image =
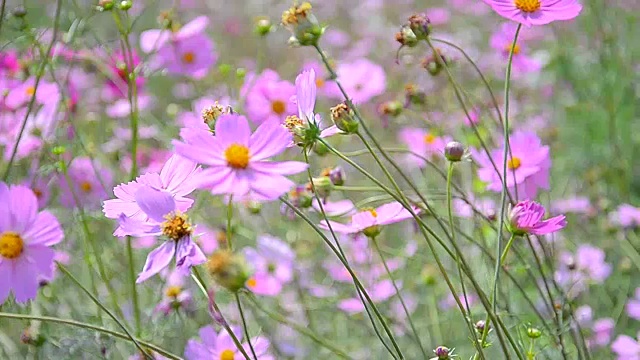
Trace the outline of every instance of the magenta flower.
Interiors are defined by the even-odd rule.
[[[543,235],[557,232],[566,226],[565,215],[559,215],[542,221],[546,211],[542,205],[534,201],[526,200],[515,205],[511,210],[509,216],[509,223],[510,231],[516,235],[532,234],[533,235]]]
[[[384,302],[394,296],[396,292],[391,280],[387,279],[383,279],[368,286],[367,291],[369,294],[372,301],[376,303]],[[359,297],[352,297],[340,301],[338,304],[339,309],[349,314],[356,314],[364,311],[364,305]],[[400,281],[395,281],[399,289],[403,286]]]
[[[123,54],[121,50],[116,50],[108,60],[109,64],[108,65],[112,73],[112,77],[107,79],[106,84],[107,94],[104,94],[109,98],[126,98],[128,95],[128,72],[127,67],[132,59],[134,68],[140,65],[141,60],[138,54],[135,50],[132,50],[131,59]],[[136,73],[136,86],[138,93],[142,90],[145,80],[141,73]]]
[[[196,181],[201,169],[193,162],[177,155],[173,155],[164,165],[160,173],[147,173],[138,177],[135,181],[118,185],[113,190],[116,199],[112,199],[104,201],[103,206],[103,212],[107,218],[118,219],[123,213],[126,217],[141,221],[146,221],[150,218],[141,208],[137,202],[137,191],[144,187],[148,187],[166,192],[172,196],[175,202],[177,210],[181,212],[187,211],[193,205],[193,200],[186,197],[195,190]],[[121,237],[125,235],[120,227],[114,233],[115,236]]]
[[[595,208],[591,204],[590,200],[586,197],[580,196],[575,196],[564,199],[560,199],[552,201],[552,211],[559,213],[567,213],[588,214],[592,214],[595,212]]]
[[[268,235],[264,235],[257,238],[257,250],[249,247],[244,249],[245,257],[247,261],[254,269],[254,274],[247,282],[247,287],[256,294],[268,296],[276,296],[281,292],[284,285],[290,282],[293,278],[293,267],[295,258],[295,254],[288,244],[277,238]]]
[[[448,136],[439,137],[424,129],[409,127],[405,127],[399,131],[398,139],[407,145],[408,149],[412,151],[413,154],[406,154],[406,161],[413,166],[421,168],[426,167],[426,161],[422,158],[432,159],[443,156],[445,145],[453,139]]]
[[[39,278],[49,279],[53,278],[53,270],[55,251],[50,247],[62,241],[64,235],[57,219],[48,211],[38,211],[38,202],[36,196],[29,188],[19,185],[8,186],[0,181],[0,237],[0,305],[4,303],[12,291],[17,303],[23,303],[36,298],[39,287]]]
[[[178,42],[182,40],[190,38],[197,35],[202,34],[209,24],[209,19],[205,16],[199,16],[183,26],[177,29],[172,31],[164,29],[153,29],[142,32],[140,38],[140,45],[142,50],[146,53],[151,53],[159,50],[165,46],[170,46],[172,42]]]
[[[579,294],[587,289],[590,284],[601,284],[611,275],[612,267],[605,260],[605,252],[601,249],[591,245],[583,244],[578,247],[575,256],[573,254],[566,252],[561,253],[560,258],[560,264],[555,274],[555,280],[567,290],[567,297],[574,298]]]
[[[398,202],[392,202],[381,206],[375,209],[363,210],[352,215],[350,224],[344,224],[332,221],[328,222],[334,231],[347,234],[363,233],[368,236],[377,236],[381,230],[381,226],[387,225],[412,218],[412,214],[407,210]],[[320,227],[329,230],[326,220],[320,221]],[[415,214],[419,212],[419,209],[414,209]]]
[[[239,359],[243,356],[238,350],[230,335],[223,329],[220,333],[216,333],[215,329],[211,326],[205,326],[199,330],[200,341],[192,339],[187,342],[184,356],[186,360],[208,360],[213,359],[228,360]],[[275,357],[269,354],[270,343],[265,337],[255,337],[251,339],[251,344],[256,354],[258,360],[275,360]],[[232,329],[239,340],[243,338],[241,329]],[[244,349],[248,354],[252,354],[248,344],[243,344]]]
[[[60,201],[63,206],[70,208],[81,206],[86,209],[93,209],[98,207],[102,200],[108,197],[107,193],[105,189],[112,186],[112,174],[110,170],[101,164],[95,159],[92,160],[87,157],[74,158],[68,169],[69,182],[65,176],[61,174],[58,180],[61,192]],[[76,198],[79,203],[76,203]]]
[[[296,89],[294,85],[287,81],[281,80],[278,74],[273,70],[267,69],[258,76],[251,74],[246,77],[241,93],[246,99],[246,109],[249,119],[255,123],[260,124],[264,122],[275,121],[283,123],[287,116],[296,114],[296,105],[290,100],[296,93]]]
[[[609,214],[609,220],[614,224],[625,228],[640,227],[640,208],[637,208],[629,204],[621,204],[615,211]]]
[[[611,342],[612,335],[615,328],[615,321],[611,318],[602,318],[595,321],[592,326],[592,337],[588,339],[589,346],[594,347],[601,347],[605,346]]]
[[[503,23],[492,35],[490,39],[490,45],[499,55],[505,64],[507,62],[510,54],[516,29],[516,24],[508,22],[510,23]],[[513,55],[512,66],[515,74],[519,74],[531,72],[537,72],[541,69],[542,64],[528,55],[528,49],[524,40],[524,38],[519,38],[517,43],[513,49]]]
[[[199,176],[199,187],[209,189],[214,194],[227,194],[241,197],[251,192],[266,200],[273,200],[289,191],[296,184],[284,176],[298,173],[307,169],[307,164],[295,161],[273,162],[267,159],[284,151],[291,141],[291,134],[279,122],[269,121],[261,124],[253,134],[245,117],[234,114],[227,114],[220,117],[216,123],[214,137],[209,131],[192,128],[182,128],[181,133],[184,142],[173,141],[175,152],[191,160],[210,166]]]
[[[638,287],[635,291],[634,298],[630,300],[629,301],[626,305],[626,311],[628,316],[636,320],[640,320],[640,287]]]
[[[137,283],[143,282],[167,267],[175,255],[176,261],[176,269],[187,272],[191,267],[206,262],[206,257],[202,251],[192,239],[193,228],[189,222],[187,215],[178,210],[175,199],[169,192],[156,189],[146,185],[139,188],[134,195],[136,203],[148,219],[140,220],[136,218],[131,218],[122,213],[119,219],[119,225],[123,235],[130,235],[135,237],[158,236],[164,236],[167,240],[149,254],[143,269],[137,279]]]
[[[577,0],[483,0],[495,11],[502,17],[518,22],[526,26],[539,25],[544,25],[559,20],[569,20],[578,16],[582,9],[582,7]]]
[[[41,79],[37,87],[35,85],[36,81],[36,77],[31,77],[19,85],[9,90],[4,100],[6,106],[14,110],[27,104],[35,94],[37,104],[45,105],[50,104],[55,104],[59,102],[61,97],[58,87],[55,83],[51,83]]]
[[[619,335],[616,339],[611,346],[612,351],[617,355],[617,360],[640,360],[640,342],[627,335]]]
[[[517,186],[518,197],[534,199],[539,188],[549,190],[549,170],[551,166],[551,161],[549,153],[549,147],[541,144],[541,140],[535,133],[518,131],[510,136],[511,157],[508,158],[507,167],[507,187],[514,196],[513,187]],[[502,191],[503,155],[503,146],[490,152],[491,158],[484,152],[472,150],[472,154],[479,167],[478,175],[481,180],[488,183],[488,189],[497,192]],[[495,168],[491,162],[492,158]]]
[[[386,88],[386,75],[383,68],[380,65],[376,64],[365,58],[361,58],[349,63],[340,63],[337,68],[338,80],[344,88],[346,93],[354,103],[365,103],[377,96],[383,94]],[[340,99],[344,98],[342,94],[335,83],[332,83],[328,89],[333,98]]]

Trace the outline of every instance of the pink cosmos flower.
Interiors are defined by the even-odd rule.
[[[196,180],[201,170],[194,162],[177,155],[173,155],[164,165],[159,173],[146,173],[140,176],[131,182],[118,185],[113,190],[116,199],[106,200],[103,204],[103,212],[107,218],[118,219],[123,213],[126,217],[141,221],[148,221],[149,217],[137,202],[137,191],[145,187],[148,187],[168,193],[173,197],[178,211],[185,212],[192,206],[193,200],[186,197],[195,190]],[[114,235],[120,237],[125,236],[123,229],[119,227],[115,230]]]
[[[17,303],[23,303],[36,298],[39,286],[39,278],[51,279],[53,275],[53,270],[55,251],[50,247],[62,241],[64,235],[57,219],[48,211],[38,211],[38,203],[35,194],[27,187],[20,185],[9,186],[0,181],[0,237],[0,304],[4,303],[12,291]]]
[[[35,94],[37,104],[45,105],[46,104],[55,104],[59,102],[61,96],[58,87],[55,83],[51,83],[43,79],[39,81],[37,89],[35,85],[36,81],[36,77],[31,77],[19,85],[9,91],[5,98],[5,105],[12,109],[16,109],[27,104]]]
[[[322,97],[331,97],[331,91],[330,87],[335,86],[334,82],[328,78],[327,72],[324,66],[320,63],[312,60],[304,63],[302,67],[302,71],[313,70],[316,75],[315,82],[317,90],[318,95]]]
[[[112,186],[112,174],[110,170],[95,159],[92,160],[86,156],[73,159],[68,169],[69,182],[64,174],[59,175],[58,181],[60,185],[61,194],[60,201],[63,206],[70,208],[81,206],[86,209],[98,208],[102,200],[106,199],[108,195],[105,189]]]
[[[496,219],[496,204],[494,200],[488,198],[482,199],[476,199],[471,196],[467,199],[471,204],[466,201],[462,199],[454,199],[453,202],[454,210],[457,215],[464,218],[470,218],[474,217],[475,213],[474,208],[483,215],[490,219]]]
[[[38,201],[38,207],[41,209],[45,208],[51,196],[51,185],[49,181],[42,177],[36,177],[36,175],[32,175],[31,179],[26,180],[22,185],[30,188],[36,197]]]
[[[205,326],[199,330],[199,334],[200,340],[191,339],[187,343],[184,356],[186,360],[235,359],[239,359],[243,356],[238,350],[230,335],[224,329],[218,334],[212,326]],[[265,337],[255,337],[250,340],[258,360],[275,360],[275,357],[269,354],[270,343]],[[241,341],[243,336],[241,329],[233,328],[234,333]],[[244,349],[248,354],[252,354],[248,344],[242,344]]]
[[[19,137],[21,127],[27,112],[27,108],[22,108],[14,112],[5,111],[0,114],[0,145],[4,145],[4,159],[9,160],[17,143],[15,159],[22,159],[41,149],[45,140],[50,140],[57,121],[57,103],[52,103],[44,106],[37,110],[31,112],[26,120],[26,125],[22,137]]]
[[[611,273],[612,269],[611,265],[605,262],[605,253],[602,249],[586,244],[578,246],[575,256],[573,254],[566,252],[561,253],[560,258],[560,265],[555,274],[555,278],[557,282],[567,289],[567,297],[574,298],[582,292],[586,290],[591,283],[601,284],[608,278]]]
[[[291,131],[294,136],[294,141],[300,136],[305,137],[307,128],[317,128],[320,132],[319,136],[323,138],[337,134],[339,131],[335,125],[328,126],[324,126],[322,117],[318,114],[314,113],[317,89],[316,82],[316,74],[314,69],[304,71],[295,78],[296,95],[293,97],[293,101],[296,105],[298,110],[298,117],[295,121],[290,121],[291,117],[288,117],[285,121],[285,126]],[[295,122],[300,119],[301,125]]]
[[[407,162],[414,166],[421,168],[426,167],[426,161],[418,156],[433,159],[444,154],[444,149],[447,143],[453,140],[448,136],[439,137],[424,129],[411,127],[407,127],[400,130],[398,137],[414,154],[407,154],[406,157]]]
[[[588,340],[588,345],[592,347],[601,347],[605,346],[611,342],[612,335],[615,327],[615,321],[611,318],[602,318],[595,321],[592,326],[592,330],[593,334]]]
[[[446,298],[442,299],[439,303],[439,307],[444,310],[452,309],[454,308],[458,309],[458,306],[453,294],[449,293]],[[467,293],[466,300],[463,293],[458,294],[458,299],[466,309],[467,302],[469,307],[473,307],[478,301],[478,296],[472,293]]]
[[[295,258],[295,254],[288,244],[277,238],[268,235],[258,236],[257,243],[257,249],[247,247],[244,250],[245,257],[248,263],[253,267],[254,271],[253,275],[247,282],[247,287],[256,294],[268,296],[276,296],[281,292],[284,285],[290,282],[293,278],[293,267]]]
[[[271,69],[267,69],[258,76],[254,74],[250,74],[245,78],[245,82],[241,90],[241,95],[246,98],[246,108],[247,114],[250,120],[257,124],[270,121],[284,122],[287,116],[296,114],[296,104],[290,100],[296,93],[296,89],[294,85],[285,80],[281,80],[278,74]]]
[[[351,218],[351,223],[346,224],[330,221],[331,228],[336,232],[347,234],[352,234],[361,233],[376,235],[381,230],[380,227],[412,218],[412,214],[407,210],[398,202],[392,202],[381,206],[375,209],[361,211],[354,214]],[[320,227],[328,230],[327,221],[323,220],[320,223]],[[418,213],[418,209],[414,209],[414,212]]]
[[[626,305],[626,311],[628,316],[636,320],[640,320],[640,287],[638,287],[635,291],[634,298],[629,300],[629,301]]]
[[[126,98],[128,95],[128,75],[127,66],[129,65],[130,59],[123,54],[121,50],[117,50],[109,57],[108,66],[112,73],[110,78],[108,78],[105,84],[108,92],[105,96],[110,99],[121,98]],[[140,92],[145,82],[145,78],[141,72],[136,74],[136,87],[138,92]],[[135,68],[139,66],[141,61],[138,54],[134,49],[132,52],[131,57],[133,61],[133,67]]]
[[[614,224],[626,228],[636,227],[640,226],[640,208],[637,208],[629,204],[621,204],[615,211],[609,214],[609,220]]]
[[[544,25],[559,20],[569,20],[578,16],[582,9],[582,7],[577,0],[483,0],[495,11],[501,16],[529,27],[533,25]]]
[[[188,313],[193,311],[193,299],[190,291],[184,288],[185,286],[185,274],[178,270],[173,270],[167,277],[167,281],[163,289],[163,295],[162,299],[155,309],[155,311],[167,315],[174,311],[182,310]]]
[[[569,197],[571,198],[554,200],[552,204],[552,208],[553,212],[563,213],[593,214],[596,210],[591,204],[589,198],[582,196]]]
[[[619,335],[616,339],[611,346],[612,351],[617,355],[617,360],[640,360],[640,342],[627,335]]]
[[[535,198],[539,188],[549,190],[549,173],[551,162],[548,146],[542,144],[540,139],[535,133],[518,131],[510,136],[511,155],[508,159],[507,166],[507,186],[511,194],[515,196],[513,189],[517,185],[517,193],[519,198]],[[481,180],[488,183],[488,189],[497,192],[502,191],[503,153],[503,145],[501,148],[491,151],[491,158],[484,152],[471,149],[472,156],[479,166],[478,175]],[[491,162],[492,158],[495,168]]]
[[[217,60],[217,55],[214,44],[206,34],[199,34],[178,41],[174,41],[167,45],[162,47],[157,53],[157,58],[168,71],[169,73],[194,77],[196,79],[204,77]]]
[[[273,200],[290,190],[296,184],[284,176],[298,173],[307,169],[307,164],[295,161],[275,162],[266,160],[284,151],[291,141],[291,135],[279,122],[269,121],[261,124],[253,134],[245,117],[234,114],[224,114],[216,121],[214,137],[209,131],[193,128],[182,128],[181,133],[184,142],[173,140],[175,152],[191,160],[210,166],[203,170],[198,182],[200,188],[210,189],[213,194],[227,194],[242,197],[250,192],[265,200]]]
[[[336,70],[338,76],[338,80],[345,90],[345,91],[354,103],[365,103],[377,96],[383,94],[386,88],[386,75],[383,68],[380,65],[376,64],[365,58],[361,58],[352,62],[339,64]],[[334,99],[342,99],[343,96],[336,84],[328,84],[330,87],[330,93]]]
[[[490,39],[490,46],[497,52],[505,65],[508,60],[512,45],[517,26],[513,23],[509,22],[507,23],[503,23],[492,35]],[[523,38],[519,38],[518,41],[513,50],[513,56],[512,67],[515,75],[531,72],[537,72],[541,69],[542,64],[528,55],[528,50],[526,44]],[[503,71],[502,66],[499,70]]]
[[[148,255],[143,271],[139,275],[136,282],[142,283],[168,266],[175,255],[177,269],[186,272],[193,266],[206,262],[206,257],[202,251],[192,239],[193,228],[189,222],[188,217],[180,211],[174,198],[169,192],[156,189],[150,186],[142,186],[134,193],[135,201],[147,219],[142,220],[121,214],[118,220],[120,229],[124,235],[130,235],[135,237],[158,236],[164,236],[167,240]]]
[[[510,229],[516,235],[530,234],[537,235],[543,235],[553,233],[563,229],[566,225],[565,215],[559,215],[542,221],[546,211],[542,205],[534,201],[526,200],[515,205],[511,210],[509,215]]]

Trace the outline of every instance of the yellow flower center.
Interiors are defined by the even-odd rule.
[[[317,88],[320,88],[324,86],[325,84],[325,83],[324,79],[320,78],[316,78],[316,80],[315,80]]]
[[[505,50],[508,54],[509,53],[512,51],[513,51],[513,54],[516,55],[520,53],[520,49],[519,45],[512,46],[512,44],[509,44],[505,45]]]
[[[24,245],[23,239],[15,232],[8,231],[1,234],[0,237],[0,256],[9,259],[14,259],[21,255],[23,251]]]
[[[34,95],[36,90],[35,87],[31,86],[28,86],[25,91],[25,92],[28,96],[32,96]]]
[[[80,183],[80,188],[84,193],[88,193],[91,192],[92,188],[92,184],[91,183],[87,181],[84,181]]]
[[[173,298],[177,298],[180,293],[182,292],[182,288],[179,286],[171,286],[166,289],[165,294],[168,297]]]
[[[250,288],[255,288],[257,285],[257,280],[253,277],[248,280],[247,281],[246,285]]]
[[[367,211],[375,218],[377,218],[378,215],[375,209],[369,209],[365,210]]]
[[[428,132],[425,136],[424,134],[424,142],[428,144],[433,144],[436,138],[433,134],[429,133]]]
[[[165,236],[172,240],[177,241],[191,234],[193,229],[190,223],[189,223],[187,215],[179,212],[175,212],[165,216],[166,221],[163,222],[160,226],[162,231]]]
[[[32,189],[33,192],[36,197],[36,198],[40,199],[43,195],[43,192],[41,190],[37,189]]]
[[[516,170],[517,169],[521,166],[521,162],[520,158],[516,157],[514,157],[510,159],[507,164],[508,169],[512,170]]]
[[[190,52],[187,52],[182,55],[182,59],[183,63],[190,64],[192,64],[195,60],[195,55],[193,52],[189,51]]]
[[[515,4],[516,8],[517,8],[523,12],[528,13],[532,13],[540,9],[541,5],[541,4],[540,0],[515,0]]]
[[[220,360],[234,360],[235,356],[234,352],[231,350],[228,349],[221,352],[220,356]]]
[[[274,100],[271,105],[272,105],[272,111],[277,114],[280,115],[281,115],[285,112],[286,108],[286,106],[284,102],[280,100]]]
[[[224,153],[228,165],[235,169],[244,169],[248,166],[250,158],[249,151],[248,147],[240,144],[234,143],[227,148]]]

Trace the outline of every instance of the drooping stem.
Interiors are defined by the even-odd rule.
[[[242,324],[244,335],[248,345],[254,358],[254,360],[258,360],[255,350],[251,342],[250,334],[249,333],[247,324],[242,306],[238,293],[237,291],[235,294],[234,294],[237,306],[240,316]]]

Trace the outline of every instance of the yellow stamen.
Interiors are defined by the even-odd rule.
[[[521,162],[520,158],[516,157],[514,157],[510,159],[507,164],[508,169],[512,170],[516,170],[517,169],[521,166]]]
[[[510,50],[513,50],[513,54],[516,55],[520,53],[520,49],[519,45],[515,44],[517,45],[513,46],[513,48],[511,44],[507,44],[505,47],[505,51],[508,53],[512,51]]]
[[[80,183],[80,188],[84,193],[88,193],[92,191],[92,185],[91,183],[87,181],[84,181]]]
[[[180,293],[182,292],[182,288],[179,286],[171,286],[166,289],[165,294],[168,297],[173,298],[177,298]]]
[[[160,226],[164,235],[172,240],[177,241],[188,235],[192,234],[192,227],[188,220],[187,214],[182,214],[179,212],[169,214],[164,218],[167,220],[163,222]]]
[[[433,144],[435,142],[436,138],[437,137],[430,133],[426,133],[428,134],[424,135],[424,142],[428,144]]]
[[[248,166],[250,158],[249,151],[248,147],[240,144],[234,143],[225,150],[224,155],[228,165],[235,169],[244,169]]]
[[[235,358],[235,353],[231,350],[228,349],[221,352],[220,356],[220,360],[234,360]]]
[[[190,64],[192,64],[195,60],[195,55],[193,52],[189,51],[190,52],[187,52],[182,55],[182,59],[183,63]]]
[[[35,87],[31,86],[29,86],[25,89],[25,93],[29,96],[33,96],[34,95],[36,90]]]
[[[540,0],[515,0],[514,3],[516,7],[517,8],[523,12],[528,13],[532,13],[540,9],[541,5],[541,4]]]
[[[322,87],[326,84],[325,83],[324,79],[320,78],[316,78],[316,84],[317,88],[321,88]]]
[[[9,259],[14,259],[18,257],[22,254],[24,248],[24,244],[23,240],[18,233],[10,231],[6,231],[0,235],[0,256]]]
[[[277,114],[280,115],[282,115],[286,110],[286,105],[283,101],[279,100],[274,100],[271,105],[272,105],[272,111]]]
[[[248,280],[247,281],[246,285],[250,288],[255,288],[257,285],[257,280],[253,277]]]

